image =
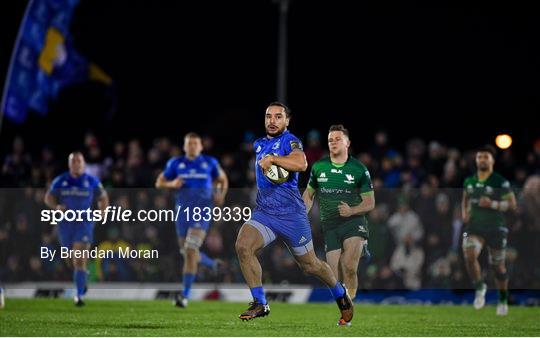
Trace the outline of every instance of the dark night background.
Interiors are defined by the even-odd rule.
[[[433,139],[462,148],[469,148],[489,142],[500,132],[509,132],[514,138],[514,152],[527,151],[538,134],[540,34],[540,21],[534,8],[512,2],[503,3],[458,1],[454,2],[387,1],[369,2],[292,0],[289,13],[288,102],[294,113],[291,130],[302,138],[312,127],[324,131],[332,123],[343,123],[350,128],[358,149],[372,142],[373,134],[380,128],[387,129],[394,146],[414,136]],[[68,152],[81,141],[86,130],[94,130],[103,142],[137,137],[149,142],[156,136],[167,135],[178,141],[187,130],[213,135],[219,148],[234,148],[242,140],[244,129],[263,134],[263,112],[268,102],[276,99],[278,5],[270,0],[228,1],[82,0],[71,25],[78,49],[108,72],[117,84],[117,109],[113,116],[106,114],[110,105],[99,85],[85,84],[66,89],[44,118],[34,115],[22,127],[5,120],[0,134],[1,154],[9,150],[14,135],[23,135],[28,147],[38,149],[45,143]],[[26,1],[1,1],[0,6],[0,76],[2,86]]]
[[[540,289],[540,207],[536,196],[540,196],[540,131],[538,115],[540,100],[540,15],[535,6],[515,2],[429,1],[336,1],[291,0],[289,16],[287,104],[294,110],[290,130],[304,141],[309,164],[322,157],[325,149],[305,140],[312,129],[319,129],[324,141],[329,125],[342,122],[350,129],[355,155],[368,167],[376,195],[377,208],[369,213],[371,265],[361,263],[361,288],[387,290],[427,288],[463,290],[471,287],[460,253],[464,226],[459,213],[464,179],[474,171],[474,147],[493,142],[498,133],[510,133],[515,141],[510,151],[499,152],[495,170],[510,180],[519,201],[518,211],[508,214],[508,267],[511,289]],[[116,99],[112,102],[104,86],[88,83],[65,88],[44,118],[33,113],[23,126],[4,121],[0,134],[0,187],[22,187],[0,197],[0,281],[71,280],[71,271],[60,262],[46,266],[35,256],[38,245],[55,245],[55,230],[38,222],[39,211],[44,209],[43,193],[54,177],[66,168],[68,152],[78,149],[85,153],[88,172],[100,178],[111,197],[111,204],[135,210],[167,208],[166,196],[151,188],[168,159],[180,152],[166,138],[180,144],[185,133],[192,130],[215,139],[209,153],[218,157],[232,188],[226,204],[248,206],[256,189],[254,151],[243,142],[246,131],[264,135],[264,109],[277,98],[277,73],[279,13],[277,0],[197,1],[149,0],[80,0],[71,27],[76,49],[105,70],[115,81]],[[116,222],[107,227],[96,227],[94,243],[115,246],[122,242],[160,249],[159,266],[135,262],[94,269],[94,281],[178,282],[181,274],[174,230],[167,222]],[[199,273],[196,281],[245,283],[233,244],[241,222],[215,222],[203,248],[210,256],[223,258],[226,264],[222,274],[214,278],[206,272]],[[0,1],[0,87],[5,78],[17,33],[27,2],[22,0]],[[262,258],[273,284],[310,284],[283,246],[273,246]],[[388,131],[389,143],[374,144],[374,135],[381,129]],[[323,249],[322,232],[313,231],[315,248]],[[307,186],[308,171],[300,176],[299,188]],[[321,225],[316,211],[311,217],[314,229]],[[82,143],[88,130],[95,134]],[[418,137],[426,142],[407,142]],[[486,253],[480,259],[487,264]]]

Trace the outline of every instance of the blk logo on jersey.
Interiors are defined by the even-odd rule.
[[[354,176],[350,174],[346,174],[345,177],[346,175],[346,180],[344,180],[345,183],[350,184],[354,184]]]

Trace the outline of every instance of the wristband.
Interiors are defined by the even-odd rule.
[[[505,212],[503,211],[507,211],[509,208],[509,202],[505,200],[504,201],[500,201],[499,204],[499,210]]]

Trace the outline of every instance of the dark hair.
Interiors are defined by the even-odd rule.
[[[339,124],[335,125],[331,125],[329,129],[329,132],[335,131],[339,131],[344,132],[342,133],[348,137],[349,137],[349,132],[342,124]]]
[[[477,149],[476,153],[483,152],[487,152],[491,154],[494,159],[496,156],[496,150],[492,145],[488,144],[483,146],[482,146]]]
[[[274,101],[268,105],[268,107],[275,106],[281,107],[283,108],[285,113],[288,119],[289,118],[291,117],[291,112],[289,108],[284,104],[280,102],[276,101]]]
[[[189,132],[184,136],[184,140],[186,138],[197,138],[201,139],[201,136],[198,134],[194,132]]]

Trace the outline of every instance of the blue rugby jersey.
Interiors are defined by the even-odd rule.
[[[192,160],[188,159],[186,156],[182,156],[171,158],[168,162],[163,173],[167,180],[173,180],[179,177],[184,180],[184,184],[176,193],[176,205],[198,207],[213,206],[213,191],[212,193],[213,182],[219,175],[219,163],[214,157],[202,154]]]
[[[56,177],[53,181],[49,190],[50,193],[57,198],[58,203],[65,205],[68,210],[84,210],[92,208],[92,204],[95,197],[99,197],[102,188],[102,185],[98,178],[95,177],[86,173],[83,174],[77,178],[73,177],[68,171]],[[90,222],[76,222],[79,223],[92,223]],[[68,223],[70,222],[63,221],[60,223]]]
[[[258,190],[256,201],[257,209],[273,215],[281,215],[297,213],[306,213],[306,209],[298,188],[298,172],[290,172],[288,180],[280,184],[276,184],[270,181],[264,174],[262,168],[258,165],[258,161],[268,154],[275,154],[278,156],[286,156],[296,149],[303,150],[301,141],[286,129],[281,135],[272,138],[264,137],[257,139],[254,143],[254,147],[256,154],[256,178]]]

